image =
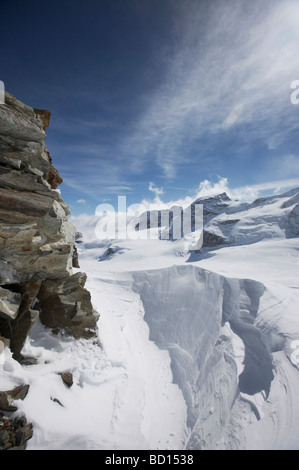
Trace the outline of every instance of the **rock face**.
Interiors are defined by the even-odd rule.
[[[27,423],[26,418],[22,417],[12,419],[7,417],[0,413],[0,450],[25,450],[27,441],[32,437],[32,425]]]
[[[10,94],[6,93],[5,104],[0,106],[0,336],[9,339],[14,358],[18,360],[22,359],[21,351],[27,336],[34,322],[39,316],[44,325],[51,328],[56,332],[63,331],[76,337],[90,337],[96,334],[97,315],[93,309],[89,292],[84,287],[86,277],[83,273],[72,274],[76,229],[66,218],[70,213],[68,206],[55,189],[63,181],[53,164],[44,142],[46,136],[45,130],[49,124],[50,115],[48,111],[34,109],[20,102]]]
[[[82,337],[87,339],[94,336],[95,330],[95,316],[91,306],[90,298],[90,294],[84,287],[86,280],[86,275],[82,273],[78,273],[66,278],[54,280],[47,280],[42,285],[38,296],[40,307],[40,318],[43,324],[47,325],[55,332],[59,332],[62,328],[70,333],[77,339]]]
[[[29,385],[25,385],[23,386],[19,386],[12,390],[0,392],[0,450],[25,450],[27,441],[32,437],[32,425],[28,424],[25,417],[19,417],[13,418],[5,416],[2,411],[11,413],[17,411],[17,407],[12,405],[15,400],[24,400],[29,390]]]
[[[23,386],[19,386],[12,390],[7,391],[3,392],[0,392],[0,410],[3,411],[13,412],[17,410],[17,407],[13,406],[12,405],[13,401],[18,400],[24,400],[27,394],[29,389],[29,385],[25,385]]]

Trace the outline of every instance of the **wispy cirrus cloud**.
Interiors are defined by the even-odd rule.
[[[164,84],[153,94],[151,102],[133,131],[122,143],[123,148],[130,148],[133,155],[142,160],[151,157],[162,170],[165,176],[171,179],[177,174],[177,168],[200,156],[200,139],[237,130],[239,139],[246,143],[255,139],[262,139],[269,149],[277,148],[291,131],[298,128],[299,121],[295,119],[290,103],[290,82],[298,76],[299,25],[299,3],[292,0],[279,1],[251,2],[231,0],[227,1],[203,2],[186,1],[176,33],[177,46],[172,56],[167,58],[168,66]]]
[[[70,121],[58,120],[57,133],[73,136],[67,139],[61,149],[53,149],[53,155],[63,154],[67,163],[65,167],[54,157],[67,185],[81,193],[78,197],[98,199],[104,195],[133,192],[143,180],[143,194],[149,180],[160,182],[150,187],[150,191],[169,187],[194,186],[197,181],[210,177],[208,173],[234,175],[234,161],[244,159],[236,172],[236,179],[257,163],[259,156],[255,159],[253,141],[260,141],[267,154],[263,161],[263,174],[253,175],[252,181],[283,179],[287,180],[298,167],[298,157],[294,148],[285,149],[283,145],[291,134],[299,131],[298,108],[290,103],[290,83],[299,77],[298,61],[299,39],[299,4],[297,0],[226,0],[182,0],[168,3],[173,9],[171,32],[165,43],[152,43],[157,70],[162,70],[158,80],[153,76],[154,85],[141,87],[142,91],[119,99],[120,91],[106,87],[98,93],[84,94],[88,112],[71,116]],[[224,154],[233,149],[234,158],[227,167]],[[127,65],[134,77],[135,67],[132,63]],[[253,163],[247,161],[250,147]],[[216,169],[217,157],[223,167]],[[195,178],[190,184],[190,176]]]
[[[225,192],[233,200],[244,202],[251,202],[262,196],[266,196],[270,194],[279,194],[283,192],[297,187],[299,192],[299,176],[293,178],[270,181],[266,181],[258,184],[243,186],[232,188],[227,178],[219,177],[217,181],[203,180],[197,187],[192,190],[188,191],[190,194],[175,200],[163,201],[157,195],[153,200],[149,199],[145,199],[141,202],[143,206],[149,208],[154,207],[161,210],[164,209],[169,209],[176,205],[183,207],[185,207],[189,205],[199,198],[205,198],[215,196]]]
[[[119,184],[113,185],[100,183],[96,175],[95,174],[93,178],[91,175],[86,175],[86,176],[81,183],[78,178],[71,175],[63,178],[63,183],[68,187],[74,190],[79,194],[82,194],[96,202],[100,197],[102,201],[104,195],[110,196],[111,195],[118,195],[124,193],[129,193],[133,191],[133,187],[128,184]],[[83,205],[83,201],[86,202],[85,198],[81,198],[76,202]]]

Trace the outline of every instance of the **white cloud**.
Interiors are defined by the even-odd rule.
[[[241,102],[240,104],[236,105],[229,113],[221,125],[222,128],[224,129],[228,129],[238,122],[239,118],[241,117],[244,106]]]
[[[154,193],[155,197],[153,201],[147,200],[143,200],[141,204],[144,204],[149,210],[149,206],[152,205],[158,206],[163,205],[163,203],[160,197],[161,196],[165,193],[164,192],[163,188],[157,188],[153,182],[149,182],[148,190],[153,193]]]
[[[233,189],[228,189],[227,191],[230,197],[238,200],[250,202],[257,198],[266,191],[267,193],[278,194],[292,188],[299,187],[299,177],[296,178],[281,180],[271,181],[248,186],[245,186]]]
[[[68,176],[68,169],[65,169],[64,176],[63,180],[65,185],[75,190],[80,193],[87,196],[93,200],[100,200],[102,201],[107,200],[107,196],[113,195],[117,195],[124,192],[129,192],[133,190],[132,186],[126,183],[121,184],[121,179],[119,184],[109,184],[109,179],[105,180],[99,179],[97,171],[92,171],[89,173],[84,173],[84,167],[82,169],[81,178],[77,178],[76,176]],[[85,199],[81,199],[82,202]],[[82,176],[84,174],[84,179]]]
[[[157,165],[162,175],[170,180],[177,176],[179,168],[195,162],[200,166],[202,151],[208,136],[212,143],[218,132],[228,134],[237,129],[238,137],[243,139],[245,146],[256,138],[265,142],[269,149],[276,149],[292,130],[298,129],[299,119],[294,119],[294,106],[290,101],[290,83],[299,78],[298,60],[299,40],[299,2],[292,0],[251,0],[216,0],[211,1],[185,0],[176,7],[176,28],[173,32],[173,49],[163,56],[163,68],[166,72],[160,85],[144,97],[144,111],[114,143],[104,139],[92,140],[88,144],[74,145],[66,149],[71,153],[85,155],[84,165],[80,165],[81,178],[74,180],[74,174],[67,168],[63,171],[65,183],[94,199],[103,196],[131,190],[129,181],[142,174],[150,161],[154,173]],[[290,177],[283,171],[276,171],[282,179]],[[103,129],[105,123],[98,121],[97,125]],[[93,122],[86,122],[86,127],[93,127]],[[160,197],[156,187],[155,197]],[[268,178],[275,179],[273,174]]]
[[[185,161],[189,146],[195,141],[209,134],[229,130],[241,124],[247,126],[245,130],[238,129],[246,143],[257,137],[265,141],[270,149],[274,149],[282,142],[289,131],[298,127],[298,121],[294,122],[291,111],[290,96],[290,84],[298,75],[299,23],[299,3],[292,0],[279,1],[251,2],[231,0],[225,2],[221,1],[209,2],[208,15],[202,13],[199,2],[185,2],[181,20],[183,24],[178,31],[180,35],[175,53],[168,61],[168,73],[165,78],[165,83],[153,95],[149,106],[133,132],[127,139],[125,143],[141,161],[149,154],[154,158],[166,177],[171,179],[176,175],[178,167]],[[207,24],[202,23],[202,16]]]
[[[176,205],[184,207],[190,204],[199,198],[205,198],[214,196],[225,192],[231,199],[246,202],[251,202],[264,195],[271,195],[280,193],[297,187],[299,188],[299,177],[258,183],[253,185],[248,185],[235,188],[230,187],[228,179],[226,178],[219,177],[217,182],[213,182],[205,179],[198,187],[193,190],[192,194],[176,200],[172,200],[167,202],[163,201],[159,198],[155,198],[154,200],[143,200],[142,205],[148,208],[165,209],[169,209],[173,206]]]
[[[199,186],[196,190],[196,199],[202,197],[207,197],[217,195],[228,191],[228,182],[227,178],[221,178],[219,177],[217,182],[210,182],[209,180],[205,180],[201,182]]]
[[[78,204],[84,204],[82,205],[86,204],[86,200],[84,199],[80,199],[76,201]]]
[[[124,191],[132,191],[132,187],[128,185],[116,185],[112,186],[106,186],[105,190],[106,189],[109,192],[116,193]]]
[[[164,194],[163,188],[160,188],[156,187],[154,183],[153,182],[149,182],[149,191],[153,192],[156,196],[159,196]]]

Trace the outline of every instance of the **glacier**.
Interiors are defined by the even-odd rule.
[[[299,384],[299,355],[297,351],[299,336],[299,262],[298,227],[299,188],[286,193],[248,203],[230,200],[225,194],[204,200],[204,228],[209,235],[200,252],[189,251],[185,240],[140,240],[97,240],[95,236],[97,217],[77,216],[72,221],[83,235],[78,247],[81,269],[88,274],[87,287],[91,293],[94,306],[100,314],[98,324],[101,348],[86,340],[75,341],[62,335],[55,336],[37,321],[23,350],[23,355],[37,358],[38,365],[23,367],[15,362],[7,350],[5,363],[0,366],[0,376],[7,389],[22,380],[30,384],[30,392],[19,408],[34,425],[35,431],[27,449],[91,449],[254,450],[299,449],[299,406],[297,395]],[[70,369],[74,377],[74,386],[67,391],[57,374]],[[50,398],[57,397],[63,408]]]

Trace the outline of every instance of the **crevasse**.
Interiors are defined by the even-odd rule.
[[[263,315],[266,319],[269,313],[267,308],[260,312],[260,303],[264,296],[270,295],[262,283],[247,279],[231,279],[192,265],[185,265],[147,271],[132,272],[134,290],[139,294],[144,307],[145,314],[144,318],[149,327],[150,338],[159,348],[168,350],[171,360],[171,366],[174,382],[180,387],[187,405],[189,434],[185,444],[186,449],[212,449],[216,448],[233,449],[256,447],[251,430],[256,426],[271,430],[268,445],[277,438],[279,424],[283,421],[282,416],[274,422],[273,415],[278,416],[280,412],[278,403],[274,415],[271,406],[271,393],[277,393],[277,379],[280,384],[279,362],[284,361],[290,365],[286,355],[280,356],[285,344],[284,340],[277,329],[277,325],[263,322]],[[288,402],[292,401],[291,391],[289,391]]]

